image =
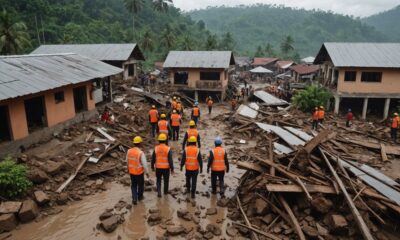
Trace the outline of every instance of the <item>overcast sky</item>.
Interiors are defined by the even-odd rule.
[[[184,11],[205,8],[208,6],[218,6],[222,5],[233,6],[242,4],[246,5],[258,3],[271,4],[281,4],[286,6],[309,9],[319,9],[327,11],[329,10],[338,13],[362,17],[372,15],[392,8],[400,4],[400,0],[173,0],[175,6]]]

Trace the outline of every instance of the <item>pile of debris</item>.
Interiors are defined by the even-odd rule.
[[[398,232],[400,209],[400,185],[372,166],[386,169],[390,167],[390,161],[400,154],[400,147],[389,144],[386,132],[379,128],[370,127],[365,129],[366,124],[372,127],[371,123],[356,122],[352,128],[341,127],[345,123],[335,117],[329,117],[321,127],[321,132],[311,131],[311,118],[303,113],[285,108],[258,105],[255,108],[253,103],[241,108],[231,116],[225,116],[232,124],[232,136],[257,142],[254,151],[242,152],[236,149],[232,154],[238,167],[249,170],[242,176],[236,197],[230,200],[236,202],[236,207],[230,209],[229,217],[235,222],[229,231],[236,231],[245,237],[256,239],[335,239],[339,238],[350,239],[394,239]],[[375,131],[384,133],[380,135],[374,133]]]

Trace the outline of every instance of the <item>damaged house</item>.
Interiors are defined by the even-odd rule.
[[[40,140],[45,136],[50,136],[54,131],[58,131],[64,127],[94,115],[96,104],[112,101],[111,77],[122,72],[122,69],[91,59],[75,54],[53,54],[51,55],[28,55],[6,56],[0,56],[0,152],[11,146],[27,146]]]
[[[362,119],[366,119],[368,112],[372,112],[386,119],[389,113],[389,109],[395,105],[400,97],[400,43],[324,43],[319,51],[314,62],[316,64],[321,64],[321,70],[323,78],[323,84],[332,90],[335,100],[334,112],[338,114],[341,106],[345,110],[349,108],[356,110],[360,109],[362,113]]]
[[[42,45],[33,51],[32,54],[45,54],[68,53],[75,53],[92,59],[101,61],[119,68],[123,68],[123,79],[126,80],[132,79],[136,76],[138,76],[140,68],[139,67],[140,63],[145,60],[145,59],[138,45],[134,43],[130,43],[128,44],[71,44],[49,45]]]
[[[169,73],[169,79],[172,85],[178,87],[179,90],[191,93],[194,93],[195,100],[196,99],[204,99],[209,95],[217,97],[221,100],[223,99],[228,85],[228,81],[230,74],[230,68],[233,68],[235,64],[235,60],[231,51],[170,51],[164,63],[164,69],[168,69]]]

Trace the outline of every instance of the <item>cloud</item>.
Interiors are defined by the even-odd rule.
[[[375,14],[392,8],[399,5],[399,0],[300,0],[230,0],[174,0],[174,5],[184,11],[188,11],[196,9],[202,9],[208,6],[216,6],[227,5],[225,6],[247,5],[259,3],[270,4],[283,5],[291,7],[302,8],[310,10],[311,9],[320,9],[326,11],[334,11],[332,12],[348,15],[352,15],[358,17],[363,17]]]

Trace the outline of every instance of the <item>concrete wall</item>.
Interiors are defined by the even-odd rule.
[[[340,68],[339,73],[337,90],[338,92],[353,93],[375,93],[384,94],[386,93],[391,94],[400,93],[400,69],[373,69],[351,68]],[[382,72],[382,82],[361,82],[361,76],[362,72]],[[344,81],[345,71],[357,71],[356,81]]]
[[[174,76],[175,72],[183,71],[188,72],[188,87],[191,88],[196,88],[196,82],[199,81],[207,81],[205,80],[200,80],[200,72],[220,72],[220,80],[222,84],[222,87],[226,87],[228,84],[228,75],[229,74],[225,73],[225,69],[174,69],[170,71],[169,79],[170,78],[172,84],[174,84]],[[215,80],[211,80],[209,81],[216,82]]]
[[[11,127],[10,125],[11,131],[12,139],[17,140],[25,137],[29,134],[28,132],[28,128],[26,115],[25,111],[24,100],[23,98],[19,98],[12,101],[5,102],[5,105],[8,105],[10,121]]]
[[[53,126],[63,121],[69,120],[75,116],[74,99],[73,94],[73,90],[72,85],[63,89],[56,90],[54,91],[50,91],[45,94],[45,98],[46,114],[48,126],[49,127]],[[54,94],[60,91],[64,91],[64,102],[56,103],[55,99]]]

